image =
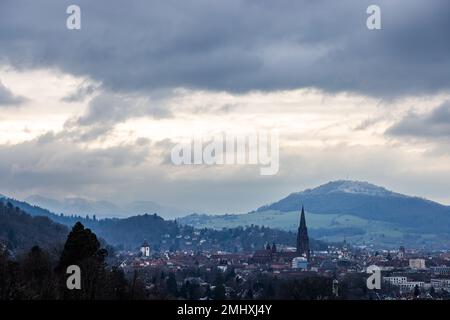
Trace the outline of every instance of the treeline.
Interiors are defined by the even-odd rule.
[[[279,277],[269,274],[256,271],[252,274],[243,278],[232,269],[222,272],[217,270],[211,271],[200,268],[193,268],[190,270],[174,271],[150,269],[140,274],[140,278],[144,281],[148,290],[148,295],[150,299],[223,300],[322,300],[343,299],[350,298],[349,293],[364,284],[357,283],[351,284],[346,281],[340,284],[342,290],[337,297],[333,290],[333,278],[316,275],[307,275],[295,278],[285,277]]]
[[[128,282],[119,268],[109,268],[105,262],[108,252],[102,248],[95,234],[78,222],[69,234],[61,254],[56,260],[49,253],[38,246],[34,246],[30,251],[17,257],[10,256],[10,252],[4,245],[0,246],[0,300],[26,300],[81,299],[85,300],[112,299],[145,299],[145,293],[143,287],[136,281]],[[80,266],[81,273],[80,277],[81,283],[81,289],[69,290],[66,283],[68,278],[67,269],[71,265]]]
[[[217,250],[233,252],[252,251],[262,248],[265,244],[274,242],[281,245],[296,246],[297,233],[255,225],[217,230],[208,228],[198,229],[191,226],[182,225],[175,221],[166,220],[155,214],[145,214],[121,219],[103,219],[72,217],[67,219],[78,219],[108,243],[123,249],[135,250],[145,239],[149,242],[153,250],[189,250],[210,251]],[[327,243],[310,239],[311,250],[322,250],[327,248]]]
[[[195,267],[179,270],[172,270],[162,267],[143,270],[138,277],[145,285],[149,299],[227,300],[344,300],[377,299],[376,294],[367,289],[365,274],[348,274],[342,275],[330,274],[326,276],[309,273],[282,276],[269,273],[256,271],[243,276],[238,273],[231,267],[224,272],[214,268],[210,270],[204,267]]]
[[[126,249],[133,250],[141,245],[144,240],[148,241],[154,250],[215,250],[238,251],[249,251],[261,248],[265,244],[275,242],[280,244],[296,246],[296,233],[288,232],[254,225],[245,227],[227,228],[219,230],[205,228],[199,229],[189,226],[180,224],[176,221],[166,220],[156,214],[144,214],[120,219],[116,218],[98,219],[94,217],[66,217],[72,224],[79,221],[96,232],[96,234],[110,244]],[[314,246],[316,242],[312,241]]]

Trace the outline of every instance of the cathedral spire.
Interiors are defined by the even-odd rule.
[[[304,206],[302,205],[301,213],[300,222],[300,227],[301,229],[303,225],[305,229],[306,227],[306,222],[304,210]]]
[[[300,220],[299,229],[298,227],[297,244],[297,253],[306,256],[309,262],[310,254],[309,243],[309,239],[307,230],[305,214],[304,210],[304,206],[302,205]]]

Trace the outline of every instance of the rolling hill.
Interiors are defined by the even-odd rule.
[[[396,246],[400,243],[421,246],[437,247],[442,246],[450,247],[450,207],[424,199],[400,194],[366,182],[340,180],[330,182],[315,188],[293,193],[278,201],[261,207],[256,210],[246,214],[234,215],[201,215],[195,214],[179,219],[179,222],[197,227],[206,227],[219,228],[253,224],[267,226],[294,231],[298,227],[299,209],[303,203],[307,211],[307,222],[312,236],[326,241],[339,241],[346,239],[359,244],[379,244]]]
[[[312,213],[326,214],[351,215],[364,219],[399,224],[404,227],[411,228],[417,231],[432,232],[448,232],[450,227],[450,207],[421,198],[408,196],[393,192],[381,187],[364,182],[339,180],[327,183],[314,189],[308,189],[302,192],[294,193],[272,204],[258,208],[257,212],[272,210],[286,212],[298,210],[301,203]]]
[[[307,224],[312,238],[328,242],[347,240],[357,245],[376,245],[394,247],[405,245],[440,249],[450,247],[450,207],[421,198],[400,194],[366,182],[340,180],[330,182],[315,188],[293,193],[282,199],[271,204],[266,205],[246,214],[228,215],[217,215],[195,214],[176,219],[178,223],[198,229],[209,228],[220,230],[224,228],[237,228],[254,225],[296,232],[301,204],[305,206],[307,214]],[[34,216],[45,216],[56,222],[70,226],[80,221],[110,243],[135,246],[145,238],[161,244],[161,236],[178,233],[176,225],[153,215],[136,216],[136,212],[128,218],[98,219],[86,219],[84,215],[96,212],[80,212],[83,217],[58,215],[50,211],[23,201],[8,199],[13,205]],[[141,203],[135,207],[140,210],[146,206]]]

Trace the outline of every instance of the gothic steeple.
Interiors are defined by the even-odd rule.
[[[306,230],[306,223],[304,210],[304,206],[302,204],[301,215],[300,219],[300,223],[299,227],[301,228],[305,228]]]
[[[300,221],[297,238],[297,253],[306,256],[309,262],[310,257],[309,240],[306,223],[305,214],[303,204],[302,207]]]

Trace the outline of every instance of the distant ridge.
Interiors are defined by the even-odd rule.
[[[307,215],[308,229],[316,239],[327,241],[341,241],[345,238],[359,243],[386,244],[396,246],[400,243],[408,243],[418,246],[427,246],[435,248],[450,247],[450,207],[426,199],[404,195],[367,182],[342,180],[328,182],[315,188],[289,194],[285,198],[246,214],[210,215],[190,215],[176,219],[179,223],[201,229],[206,228],[217,229],[257,225],[289,231],[297,230],[300,204],[304,204]],[[70,226],[79,221],[96,230],[106,239],[113,230],[118,230],[128,223],[135,224],[134,231],[138,231],[141,223],[149,224],[146,230],[152,230],[152,226],[157,224],[155,220],[133,217],[145,212],[136,212],[127,219],[107,219],[102,222],[93,219],[92,212],[82,212],[74,216],[64,216],[19,200],[3,198],[0,202],[10,202],[24,211],[34,216],[45,216],[56,222]],[[137,203],[134,208],[140,210],[145,207],[145,203]],[[142,241],[139,235],[135,240],[122,238],[125,242]],[[118,232],[114,238],[120,238],[125,236]],[[85,218],[88,213],[91,218]]]
[[[18,233],[15,229],[9,227],[16,224],[23,216],[28,222],[28,230],[32,230],[34,224],[43,221],[48,224],[58,226],[64,230],[68,227],[72,227],[76,222],[80,222],[86,227],[94,231],[99,238],[109,244],[133,250],[140,246],[145,238],[155,249],[173,250],[177,249],[188,250],[197,249],[233,251],[239,248],[246,250],[260,247],[276,238],[278,243],[289,245],[295,245],[295,234],[281,230],[257,227],[245,228],[237,228],[233,230],[221,230],[207,229],[197,230],[190,226],[181,225],[177,221],[165,220],[157,214],[139,214],[124,218],[111,218],[95,219],[91,216],[72,216],[58,215],[37,206],[33,206],[23,201],[8,198],[0,200],[0,206],[10,207],[15,211],[24,211],[20,216],[9,216],[5,218],[0,215],[0,239],[14,239],[18,234],[20,239],[27,239],[27,232]],[[326,243],[311,238],[312,245],[317,249],[323,249],[327,247]],[[41,235],[44,239],[56,240],[57,238],[54,234],[43,231]],[[20,246],[25,247],[39,242],[39,238],[34,237]],[[3,219],[7,223],[2,223]],[[32,232],[33,235],[39,233]]]
[[[311,189],[309,188],[304,190],[304,191],[292,193],[285,198],[271,204],[262,206],[256,210],[258,211],[262,211],[286,204],[286,200],[290,198],[304,198],[316,196],[321,196],[337,194],[347,194],[362,195],[378,197],[390,197],[411,198],[415,198],[391,191],[383,187],[372,184],[368,182],[362,181],[340,180],[332,181]],[[284,211],[291,211],[289,210],[281,210]]]
[[[312,189],[307,189],[301,192],[293,193],[282,199],[269,205],[260,207],[255,211],[260,212],[270,210],[277,210],[283,212],[298,210],[299,203],[303,203],[309,212],[321,214],[350,214],[361,218],[401,224],[418,230],[438,232],[448,232],[450,227],[450,207],[432,201],[417,197],[407,196],[367,182],[342,180],[327,183]]]
[[[32,195],[24,199],[27,203],[47,209],[58,214],[62,213],[65,215],[84,215],[89,214],[90,216],[95,215],[99,218],[125,217],[148,212],[156,212],[160,215],[166,218],[173,218],[181,216],[184,211],[177,208],[167,207],[152,201],[136,201],[124,204],[120,206],[108,201],[102,200],[94,200],[77,197],[69,197],[59,200],[49,198],[38,195]]]
[[[322,194],[327,193],[340,192],[358,194],[363,194],[377,196],[397,196],[404,197],[404,195],[388,190],[386,188],[372,184],[368,182],[362,181],[338,180],[336,181],[332,181],[325,184],[319,186],[313,189],[307,189],[304,191],[298,193],[311,194]]]
[[[346,239],[360,244],[385,245],[394,248],[401,244],[432,248],[450,248],[450,207],[425,199],[401,194],[370,183],[361,181],[339,180],[329,182],[314,188],[292,193],[280,200],[259,208],[246,214],[228,215],[190,215],[179,219],[180,223],[186,224],[200,228],[204,227],[217,229],[255,224],[294,231],[298,225],[298,216],[302,203],[305,207],[308,229],[316,239],[331,241],[342,241]]]

